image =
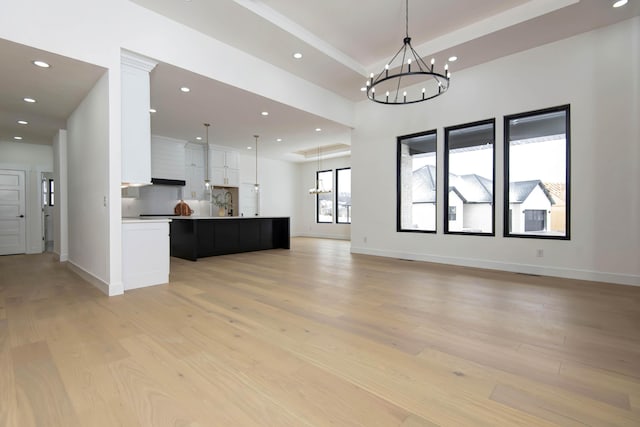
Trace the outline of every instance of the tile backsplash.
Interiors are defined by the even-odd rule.
[[[137,217],[141,215],[168,215],[173,214],[176,204],[180,201],[181,187],[153,185],[152,186],[140,187],[135,193],[137,197],[122,197],[122,217]],[[218,207],[211,205],[208,200],[195,200],[183,199],[193,211],[192,216],[218,216],[219,212]],[[231,190],[232,197],[236,197],[233,201],[234,211],[237,211],[238,202],[237,199],[237,190]],[[214,194],[219,194],[223,197],[226,190],[222,189],[214,189]]]

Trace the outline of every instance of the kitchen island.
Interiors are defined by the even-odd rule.
[[[170,255],[176,257],[195,261],[199,258],[219,255],[279,248],[290,249],[290,217],[173,217],[170,226]]]

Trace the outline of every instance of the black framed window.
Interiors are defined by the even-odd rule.
[[[504,219],[504,236],[555,239],[570,239],[570,108],[568,104],[563,106],[506,116],[504,120],[504,162],[505,166]]]
[[[55,186],[53,178],[48,180],[49,194],[49,206],[54,206],[55,202]]]
[[[336,206],[337,208],[336,223],[343,224],[351,224],[351,168],[341,168],[336,170]]]
[[[397,137],[397,231],[422,232],[436,232],[436,174],[437,158],[436,154],[437,142],[437,134],[435,130]]]
[[[48,194],[49,190],[47,178],[43,178],[41,184],[42,182],[42,203],[43,207],[48,205],[49,198]]]
[[[495,197],[494,193],[495,185],[495,152],[494,148],[495,136],[495,119],[471,123],[445,128],[445,170],[444,177],[446,190],[444,211],[446,220],[444,224],[446,233],[457,234],[486,235],[494,235],[495,211]]]
[[[334,217],[333,192],[333,170],[316,171],[316,182],[318,186],[322,191],[316,194],[316,219],[317,223],[332,223]]]

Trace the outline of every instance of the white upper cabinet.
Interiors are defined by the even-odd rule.
[[[226,150],[216,147],[210,146],[209,152],[210,162],[210,166],[213,168],[222,168],[226,167]]]
[[[151,177],[156,178],[182,180],[185,180],[185,149],[186,141],[153,135],[151,141]]]
[[[238,187],[240,182],[239,165],[239,155],[238,151],[233,150],[222,147],[210,146],[209,153],[210,176],[213,186]]]
[[[157,63],[143,57],[127,52],[121,52],[121,148],[122,166],[121,179],[122,183],[143,185],[151,183],[150,126],[150,87],[149,72],[155,67]]]
[[[204,166],[204,146],[200,144],[196,144],[188,143],[185,148],[185,164],[186,184],[183,193],[183,199],[188,200],[201,200],[205,199],[204,190],[205,171]]]
[[[239,169],[239,153],[236,151],[226,151],[225,153],[225,157],[226,165],[229,169]]]

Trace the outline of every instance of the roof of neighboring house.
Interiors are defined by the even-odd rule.
[[[540,180],[532,180],[528,181],[513,182],[508,185],[510,185],[509,202],[512,203],[523,203],[529,196],[532,191],[538,186],[541,188],[545,195],[549,200],[552,205],[556,203],[553,198],[547,189]]]
[[[463,175],[461,176],[450,174],[449,183],[450,187],[450,191],[455,191],[465,203],[491,203],[493,190],[492,181],[488,179],[475,174]],[[413,203],[436,203],[436,168],[431,165],[427,165],[413,172]]]
[[[461,198],[464,203],[492,203],[493,199],[493,185],[491,180],[476,174],[459,175],[449,174],[449,191],[453,191]],[[413,172],[413,203],[436,203],[436,170],[435,166],[427,165]],[[540,180],[531,180],[510,183],[510,193],[509,197],[510,203],[520,203],[524,202],[533,190],[539,185],[542,190],[553,206],[557,203],[551,193],[547,188]]]
[[[566,201],[566,184],[562,183],[552,183],[544,182],[543,185],[551,195],[554,201],[556,206],[564,206]]]
[[[413,203],[436,203],[436,167],[431,165],[427,165],[413,172]]]
[[[449,191],[456,191],[462,199],[464,203],[491,203],[493,200],[493,188],[492,181],[479,175],[473,174],[458,176],[459,175],[449,174]]]

